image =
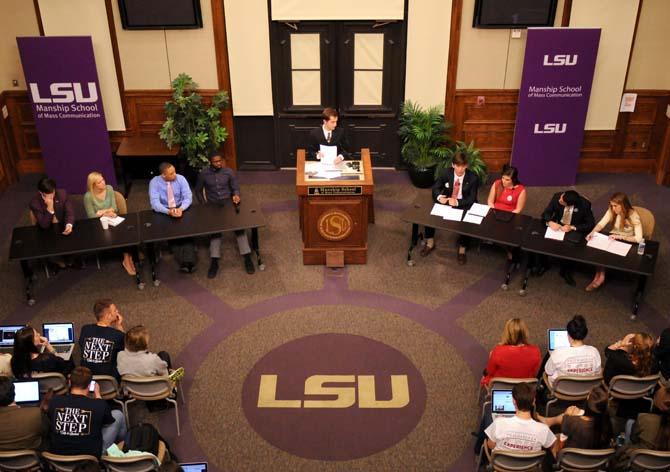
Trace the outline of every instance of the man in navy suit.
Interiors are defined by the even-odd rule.
[[[309,141],[307,147],[307,160],[320,160],[322,156],[320,149],[320,145],[331,146],[337,146],[337,158],[335,163],[338,163],[351,156],[348,150],[348,144],[344,130],[341,128],[337,128],[339,115],[337,111],[333,108],[325,108],[322,113],[322,126],[318,128],[311,130],[309,134]]]
[[[468,210],[477,200],[479,181],[478,175],[468,169],[467,159],[462,153],[458,153],[453,156],[451,168],[444,169],[432,188],[433,201],[459,209]],[[426,244],[419,253],[425,257],[435,248],[434,239],[435,229],[431,227],[425,227]],[[459,264],[463,266],[466,262],[466,251],[470,238],[466,236],[460,236],[458,240],[459,248],[457,258]]]

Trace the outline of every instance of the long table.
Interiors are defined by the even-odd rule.
[[[84,254],[119,248],[130,248],[135,255],[139,247],[144,246],[148,253],[154,285],[160,284],[156,274],[157,264],[154,247],[156,243],[182,238],[203,236],[230,231],[251,229],[251,243],[260,271],[265,268],[260,256],[258,232],[259,227],[265,226],[265,218],[256,202],[252,199],[245,197],[237,209],[232,203],[223,205],[194,205],[184,212],[182,218],[173,218],[150,210],[122,215],[126,220],[117,226],[104,230],[98,218],[76,220],[72,234],[66,236],[62,234],[62,225],[53,225],[48,229],[43,229],[37,226],[28,226],[13,228],[9,259],[20,261],[25,283],[25,293],[28,304],[32,305],[36,302],[33,293],[33,273],[28,261],[61,256]],[[136,281],[139,290],[144,288],[141,274],[143,269],[140,257],[135,257],[138,266]]]
[[[546,226],[542,220],[518,213],[507,222],[496,219],[493,210],[489,212],[480,225],[455,221],[445,220],[438,216],[429,215],[434,203],[430,194],[422,194],[400,215],[400,219],[412,224],[412,232],[410,245],[407,255],[407,264],[413,267],[412,253],[420,238],[419,225],[430,226],[438,229],[493,242],[513,248],[519,248],[526,253],[542,254],[552,257],[625,272],[637,275],[638,280],[633,299],[631,319],[635,319],[643,296],[647,280],[654,272],[659,250],[659,243],[655,241],[646,241],[645,255],[639,256],[634,245],[625,257],[620,256],[587,246],[584,240],[577,244],[544,238]],[[525,277],[519,293],[523,297],[527,292],[530,268],[526,263]],[[507,290],[512,267],[507,263],[505,278],[502,288]]]

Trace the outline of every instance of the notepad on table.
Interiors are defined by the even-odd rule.
[[[547,227],[545,234],[545,238],[548,239],[552,239],[560,241],[563,241],[565,236],[565,232],[559,229],[557,230],[552,229],[551,227]]]
[[[487,215],[490,209],[491,208],[487,205],[480,204],[478,203],[474,203],[468,211],[468,214],[479,216],[483,218]]]
[[[483,220],[483,217],[475,214],[473,214],[470,212],[468,212],[463,219],[463,222],[471,223],[475,224],[480,225]]]
[[[449,206],[436,203],[433,207],[431,211],[431,215],[439,216],[446,220],[455,221],[461,221],[463,214],[463,210],[453,208]]]
[[[624,242],[609,239],[607,235],[600,233],[594,233],[591,239],[587,242],[587,246],[625,257],[628,253],[632,245]]]

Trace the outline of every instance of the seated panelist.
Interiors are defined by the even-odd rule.
[[[38,192],[29,203],[29,207],[36,220],[37,225],[44,229],[48,229],[54,224],[64,223],[62,235],[69,235],[73,230],[73,226],[75,218],[73,207],[71,203],[68,199],[67,192],[63,189],[57,189],[56,182],[52,179],[45,177],[38,182]]]
[[[516,213],[521,213],[525,207],[527,195],[526,189],[519,181],[517,168],[507,164],[502,167],[501,178],[495,181],[491,187],[489,194],[487,203],[489,207],[505,211]]]
[[[337,110],[333,108],[325,108],[322,113],[322,126],[318,128],[311,130],[309,134],[309,139],[307,147],[307,160],[319,160],[323,157],[323,153],[319,150],[321,145],[328,146],[337,146],[337,156],[336,163],[341,162],[351,156],[348,150],[348,143],[346,138],[345,129],[337,127],[338,123],[339,115]]]
[[[433,200],[439,204],[448,205],[454,208],[467,210],[476,202],[479,184],[479,179],[477,175],[468,169],[467,157],[460,153],[456,153],[453,158],[451,167],[443,170],[432,188]],[[419,253],[425,257],[435,248],[434,239],[435,229],[431,227],[425,227],[426,244]],[[466,251],[470,238],[466,236],[460,236],[458,240],[459,246],[457,258],[458,263],[462,265],[466,263]]]

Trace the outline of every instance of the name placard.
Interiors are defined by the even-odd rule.
[[[313,195],[362,195],[362,186],[308,186],[308,195],[312,196]]]

